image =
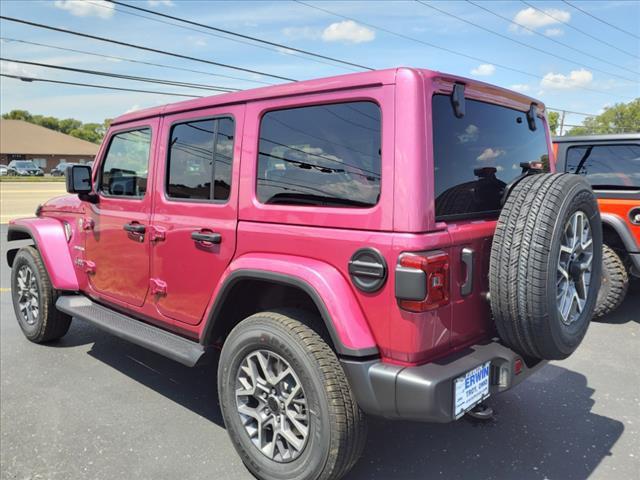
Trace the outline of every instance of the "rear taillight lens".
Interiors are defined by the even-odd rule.
[[[426,281],[426,296],[420,300],[413,300],[398,299],[399,306],[403,309],[415,312],[422,312],[436,309],[449,303],[449,256],[444,252],[439,251],[428,253],[403,253],[398,261],[401,267],[423,271],[425,273],[423,280]]]

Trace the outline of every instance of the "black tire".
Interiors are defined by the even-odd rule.
[[[43,343],[56,340],[67,334],[71,321],[71,317],[57,310],[55,303],[60,293],[52,287],[47,271],[38,250],[31,246],[20,248],[13,261],[11,277],[12,300],[15,314],[19,324],[26,338],[35,343]],[[19,277],[21,270],[26,273],[28,269],[35,278],[35,289],[37,293],[38,310],[36,315],[31,314],[25,315],[20,308]]]
[[[629,286],[629,276],[625,264],[618,254],[609,246],[603,244],[602,253],[602,279],[594,313],[594,318],[599,318],[613,311],[619,307],[624,300]]]
[[[366,439],[366,419],[356,402],[341,365],[332,349],[309,325],[313,325],[315,318],[298,311],[272,311],[254,314],[241,322],[232,331],[224,344],[218,369],[218,384],[220,405],[227,430],[234,446],[246,466],[257,478],[265,480],[323,480],[338,479],[350,470],[362,453]],[[300,381],[306,398],[309,415],[309,431],[306,442],[297,457],[284,464],[264,455],[251,440],[237,410],[236,395],[236,377],[242,364],[249,354],[260,351],[274,352],[288,363]]]
[[[492,312],[498,333],[504,343],[524,356],[550,360],[567,358],[578,346],[584,337],[594,310],[601,277],[602,233],[600,216],[595,197],[588,183],[581,176],[566,174],[537,174],[525,178],[516,185],[510,194],[500,215],[491,250],[489,283]],[[582,310],[564,318],[559,309],[557,296],[560,286],[570,284],[568,274],[566,284],[559,276],[560,247],[564,239],[567,222],[578,212],[582,212],[588,221],[592,236],[591,273],[588,288],[584,288]],[[580,262],[571,260],[565,271],[579,271],[576,267],[587,264],[586,258],[580,253]]]

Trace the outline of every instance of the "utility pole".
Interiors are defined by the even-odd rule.
[[[560,122],[559,136],[561,136],[563,135],[563,131],[565,116],[566,111],[564,110],[562,110]]]

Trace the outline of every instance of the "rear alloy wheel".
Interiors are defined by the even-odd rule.
[[[337,480],[350,470],[362,453],[366,438],[366,424],[364,415],[357,404],[341,365],[332,349],[311,327],[318,319],[304,312],[284,310],[257,313],[240,322],[225,340],[218,368],[218,387],[221,410],[228,433],[236,450],[251,473],[261,480]]]

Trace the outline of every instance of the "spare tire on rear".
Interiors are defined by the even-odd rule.
[[[550,360],[566,358],[576,349],[583,339],[593,314],[600,285],[602,261],[602,228],[597,202],[589,184],[580,176],[569,174],[537,174],[524,178],[514,187],[506,201],[499,218],[491,250],[489,283],[492,313],[498,333],[504,343],[524,356]]]

